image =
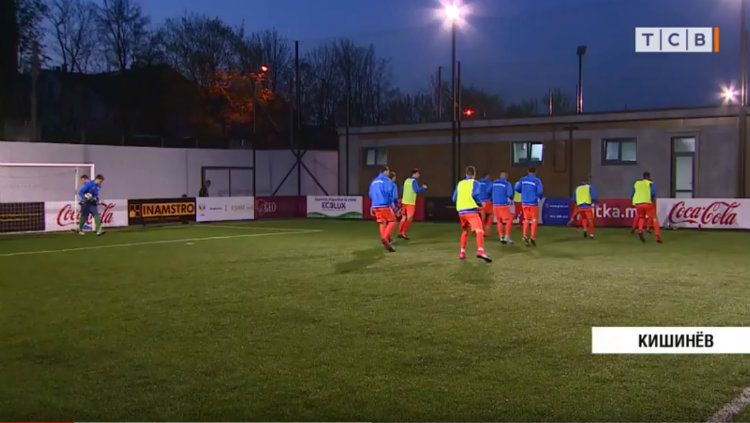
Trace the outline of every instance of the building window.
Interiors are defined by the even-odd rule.
[[[522,142],[512,142],[512,149],[513,165],[522,165],[541,164],[543,160],[543,143],[539,142],[529,142],[526,141]]]
[[[377,166],[386,165],[388,161],[387,158],[387,152],[386,148],[365,148],[365,166]]]
[[[637,145],[636,138],[614,138],[612,139],[603,139],[602,150],[602,164],[617,165],[637,164]]]

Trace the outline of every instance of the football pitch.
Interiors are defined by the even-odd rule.
[[[538,248],[522,247],[518,230],[514,227],[515,246],[503,246],[493,237],[486,248],[495,261],[489,265],[474,258],[458,261],[458,224],[415,222],[410,232],[413,240],[396,242],[397,253],[384,253],[373,222],[350,221],[292,220],[134,228],[111,231],[102,237],[53,234],[0,237],[0,420],[164,420],[179,421],[308,420],[603,421],[705,421],[750,384],[750,357],[741,355],[591,355],[591,326],[750,326],[750,237],[747,232],[664,231],[665,244],[642,243],[626,229],[601,229],[596,240],[586,240],[572,228],[540,227]],[[734,420],[750,421],[747,409]]]

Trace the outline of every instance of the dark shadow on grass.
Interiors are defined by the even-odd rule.
[[[458,271],[453,272],[452,279],[458,282],[473,285],[484,288],[489,288],[495,284],[493,273],[492,263],[486,263],[475,257],[475,256],[472,252],[460,265]]]
[[[335,264],[335,273],[339,274],[343,274],[366,271],[367,267],[385,258],[385,253],[383,249],[379,248],[370,248],[363,250],[358,250],[353,252],[354,259],[341,263]]]
[[[416,231],[411,234],[411,239],[407,241],[399,239],[396,242],[402,245],[435,245],[436,242],[443,242],[455,239],[455,242],[458,242],[458,233],[450,238],[446,238],[446,232],[442,232],[432,230],[428,231]]]

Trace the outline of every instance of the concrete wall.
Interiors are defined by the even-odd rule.
[[[176,197],[185,194],[195,197],[201,184],[201,168],[205,166],[247,167],[252,166],[252,150],[240,150],[183,149],[40,143],[36,142],[0,142],[0,162],[27,163],[92,163],[96,165],[96,172],[105,175],[106,179],[102,195],[111,198],[141,198]],[[23,201],[68,200],[72,196],[74,173],[70,171],[43,169],[27,170],[0,168],[0,202]],[[284,176],[294,164],[294,155],[288,150],[257,151],[256,195],[270,195],[278,188]],[[329,194],[337,194],[337,153],[332,151],[309,151],[302,160]],[[315,195],[324,193],[303,168],[301,189],[302,195]],[[276,195],[297,195],[297,175],[296,168],[278,191]],[[244,188],[252,186],[252,179],[248,180],[249,174],[240,172],[243,180],[232,182]],[[212,186],[211,195],[219,195],[222,190],[218,181]]]
[[[644,171],[649,171],[656,185],[658,196],[671,197],[672,175],[672,138],[685,136],[696,138],[696,145],[694,177],[694,197],[733,197],[737,195],[738,168],[737,151],[738,147],[736,125],[732,122],[710,126],[692,125],[687,121],[679,128],[670,127],[618,128],[580,132],[581,136],[591,136],[593,140],[591,148],[592,164],[592,175],[601,196],[614,197],[629,196],[631,186],[627,182],[640,178]],[[603,165],[601,160],[602,154],[602,138],[637,137],[637,165]]]

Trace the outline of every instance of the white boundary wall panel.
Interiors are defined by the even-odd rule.
[[[106,179],[102,189],[102,196],[109,198],[161,198],[178,197],[183,195],[196,196],[200,188],[202,167],[252,167],[252,150],[196,149],[88,145],[34,142],[16,142],[0,141],[0,163],[90,163],[96,165],[96,172],[104,175]],[[256,196],[269,195],[276,189],[295,161],[292,152],[288,150],[257,150],[256,160],[257,166]],[[331,196],[337,194],[337,151],[309,151],[302,159]],[[295,168],[276,195],[297,195],[297,174]],[[323,193],[303,169],[302,174],[302,195],[322,195]],[[2,198],[3,202],[32,201],[28,198]],[[51,201],[56,199],[45,198],[38,201]]]

